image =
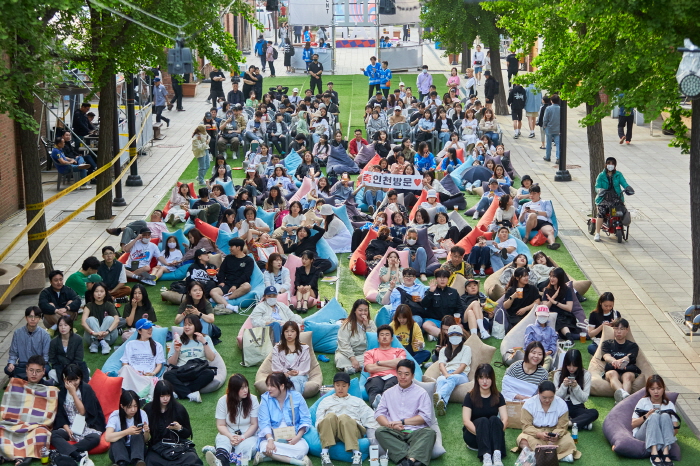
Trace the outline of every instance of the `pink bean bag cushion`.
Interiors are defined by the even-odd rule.
[[[378,287],[380,283],[380,269],[386,264],[387,258],[389,253],[396,250],[389,247],[387,251],[379,262],[374,268],[365,281],[363,288],[364,296],[371,302],[375,302],[378,292]],[[401,269],[409,266],[408,256],[409,252],[407,249],[403,251],[398,251]]]
[[[300,187],[294,195],[290,198],[289,202],[290,204],[294,201],[300,201],[302,197],[306,196],[311,189],[315,185],[309,177],[305,177],[302,182]]]
[[[364,276],[367,270],[366,261],[366,249],[371,240],[375,239],[378,235],[376,231],[370,229],[358,248],[353,252],[350,258],[349,267],[354,274]]]

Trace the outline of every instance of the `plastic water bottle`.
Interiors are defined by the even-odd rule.
[[[41,464],[48,464],[49,462],[49,450],[45,445],[41,448],[40,452],[41,458]]]
[[[578,442],[578,427],[576,423],[574,423],[572,427],[572,437],[576,445]]]

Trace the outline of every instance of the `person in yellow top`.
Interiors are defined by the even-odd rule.
[[[415,360],[417,364],[421,364],[430,358],[430,352],[424,349],[425,344],[420,326],[414,321],[410,307],[405,304],[401,304],[397,308],[394,314],[392,322],[389,324],[392,328],[395,335],[404,348]]]

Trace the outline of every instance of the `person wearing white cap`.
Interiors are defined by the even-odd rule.
[[[438,202],[437,197],[437,193],[435,189],[429,189],[427,192],[427,200],[421,204],[421,208],[427,209],[432,208],[436,208],[436,212],[442,212],[447,213],[447,209],[442,204]]]
[[[166,362],[162,345],[152,339],[153,323],[147,319],[143,318],[136,322],[135,328],[138,333],[136,339],[127,342],[124,353],[120,360],[123,365],[118,373],[123,379],[122,390],[132,390],[138,394],[140,398],[151,400],[153,391],[153,379],[158,376],[162,366]]]
[[[293,92],[291,96],[287,97],[292,105],[297,106],[302,100],[299,94],[299,89],[297,88],[293,88]]]
[[[548,371],[552,368],[553,356],[557,350],[557,346],[558,336],[556,330],[548,325],[550,314],[549,308],[545,305],[538,305],[535,310],[536,318],[536,322],[528,325],[525,331],[525,338],[522,347],[527,347],[533,341],[537,341],[541,342],[545,350],[545,357],[543,367]]]
[[[340,253],[351,252],[351,247],[352,237],[350,232],[343,221],[335,215],[334,211],[331,205],[325,203],[320,210],[320,214],[324,219],[322,227],[325,229],[324,237],[335,253]]]
[[[439,416],[445,416],[447,406],[451,394],[457,386],[468,382],[468,374],[470,370],[471,358],[471,348],[464,344],[466,340],[463,329],[461,325],[451,325],[448,330],[448,344],[443,347],[440,351],[438,361],[439,368],[441,375],[438,377],[436,391],[433,395],[433,402],[435,403],[436,413]]]
[[[392,126],[399,123],[406,123],[406,119],[404,115],[402,113],[402,109],[401,107],[397,105],[393,110],[393,114],[389,117],[389,125]]]

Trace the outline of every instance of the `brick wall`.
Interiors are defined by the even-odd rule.
[[[3,139],[3,143],[0,147],[0,200],[0,222],[2,222],[21,208],[23,201],[23,193],[21,189],[21,164],[19,156],[18,140],[14,121],[5,115],[0,115],[0,135]]]

